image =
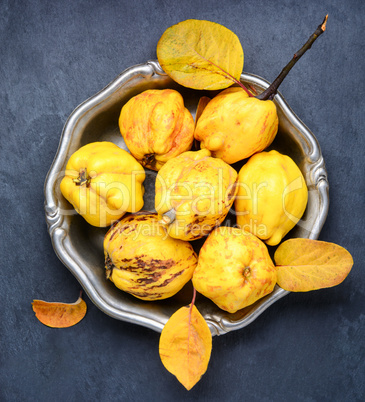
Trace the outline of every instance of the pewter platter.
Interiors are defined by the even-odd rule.
[[[150,61],[145,64],[138,65],[128,68],[106,87],[77,107],[69,117],[64,127],[57,152],[45,182],[45,212],[48,229],[54,249],[58,257],[77,279],[93,303],[105,313],[117,319],[141,325],[160,332],[168,319],[179,307],[190,303],[192,296],[192,288],[190,282],[173,298],[155,302],[145,302],[121,291],[105,278],[103,240],[107,228],[96,228],[89,225],[73,209],[63,197],[59,189],[59,184],[69,157],[80,147],[93,141],[111,141],[126,149],[118,128],[118,119],[121,108],[131,97],[147,89],[174,88],[183,95],[186,106],[194,116],[199,97],[205,95],[212,97],[212,93],[187,89],[173,82],[162,70],[157,61]],[[270,147],[288,155],[297,163],[305,177],[309,192],[308,206],[302,219],[287,237],[300,237],[317,239],[327,216],[329,203],[327,175],[320,147],[315,137],[290,108],[282,96],[278,94],[275,98],[280,123],[278,135]],[[198,294],[196,305],[207,321],[213,335],[221,335],[233,330],[241,329],[253,321],[272,304],[289,293],[276,286],[273,292],[253,305],[232,314],[222,311],[206,298]],[[143,210],[154,211],[154,184],[156,172],[146,169],[145,192],[144,198],[145,204]],[[269,83],[256,75],[245,73],[240,76],[242,82],[253,87],[259,92],[268,87]],[[230,213],[223,224],[234,224],[234,214]],[[204,239],[192,243],[197,252]],[[233,165],[239,170],[240,164]]]

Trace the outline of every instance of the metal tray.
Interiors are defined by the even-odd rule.
[[[103,239],[108,228],[96,228],[91,226],[73,210],[72,206],[63,198],[59,188],[59,183],[63,176],[66,164],[72,153],[85,144],[96,141],[111,141],[126,149],[118,127],[118,119],[121,108],[131,97],[147,89],[174,88],[183,95],[186,106],[194,116],[198,100],[202,95],[213,96],[212,92],[196,91],[179,86],[164,73],[157,61],[148,61],[147,63],[131,67],[123,72],[105,88],[77,107],[69,117],[64,127],[57,152],[45,182],[45,212],[48,229],[54,249],[58,257],[77,279],[93,303],[105,313],[115,318],[147,327],[160,332],[171,315],[179,308],[190,303],[192,296],[192,287],[190,282],[173,298],[155,302],[148,302],[137,299],[121,291],[105,278]],[[287,237],[300,237],[317,239],[326,218],[329,204],[327,175],[319,144],[314,136],[289,107],[282,96],[278,94],[275,99],[279,117],[279,132],[271,147],[293,158],[303,173],[307,183],[309,194],[308,206],[302,219]],[[252,305],[232,314],[222,311],[209,300],[198,294],[196,305],[206,320],[213,335],[219,335],[245,327],[255,319],[272,304],[288,293],[276,285],[274,292]],[[144,210],[154,211],[154,185],[156,172],[146,169]],[[269,85],[267,81],[253,74],[244,73],[240,76],[242,82],[255,88],[260,92]],[[198,252],[204,239],[191,242]],[[232,223],[233,214],[229,214],[225,223]],[[274,252],[274,248],[269,248],[270,253]]]

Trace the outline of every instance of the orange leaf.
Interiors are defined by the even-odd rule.
[[[85,301],[81,297],[81,293],[80,296],[75,303],[68,303],[48,302],[40,300],[33,300],[32,306],[36,316],[40,322],[44,323],[43,324],[53,328],[63,328],[70,327],[75,325],[83,319],[86,313],[87,309]]]
[[[279,286],[286,290],[294,292],[303,292],[336,286],[342,282],[348,275],[353,265],[353,260],[351,254],[344,248],[335,244],[327,242],[307,239],[298,238],[296,239],[290,239],[282,243],[277,249],[274,256],[275,262],[277,266],[277,273],[278,277],[277,282]]]
[[[203,97],[200,97],[197,107],[195,118],[195,124],[196,126],[197,122],[206,106],[207,106],[211,99],[212,98],[210,98],[206,96],[201,96]]]
[[[159,348],[160,357],[163,364],[168,371],[175,375],[181,384],[189,391],[200,379],[207,369],[210,357],[212,346],[212,335],[206,322],[195,306],[194,304],[192,308],[186,307],[181,308],[173,314],[163,328],[160,339]]]

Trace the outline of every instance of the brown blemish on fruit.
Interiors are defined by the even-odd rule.
[[[127,264],[122,269],[123,270],[134,272],[143,271],[143,273],[152,273],[156,271],[163,271],[170,268],[175,265],[175,261],[171,259],[165,260],[154,259],[146,260],[145,255],[141,255],[135,257],[131,259],[125,258],[120,261]]]
[[[143,221],[145,221],[149,219],[149,218],[153,218],[157,217],[157,213],[153,213],[142,211],[138,211],[140,212],[137,212],[132,215],[130,220]]]
[[[168,278],[161,284],[155,287],[165,287],[167,285],[177,277],[181,275],[184,271],[185,270],[182,270],[172,275]]]
[[[162,295],[160,294],[151,294],[147,292],[142,292],[127,290],[129,291],[127,292],[136,297],[144,298],[148,298],[150,300],[156,300],[160,299]]]
[[[149,216],[138,216],[140,217],[136,217],[135,220],[138,221],[145,221],[149,219],[151,217]]]
[[[118,232],[117,230],[114,230],[112,234],[110,236],[109,241],[112,241],[115,236]]]
[[[236,191],[238,179],[238,177],[232,186],[227,196],[227,201],[230,202],[234,196]]]
[[[144,277],[137,279],[137,281],[139,284],[146,285],[156,282],[159,280],[162,274],[162,272],[160,271],[153,273],[147,277]]]
[[[132,215],[130,215],[124,219],[124,223],[130,222],[134,220],[136,218]]]
[[[201,238],[202,236],[201,234],[197,234],[192,236],[191,236],[190,240],[193,240]],[[203,236],[205,236],[209,233],[203,233]]]
[[[191,232],[193,224],[194,223],[188,223],[190,224],[186,225],[185,231],[185,235],[187,235]]]
[[[112,261],[108,253],[107,252],[105,259],[106,277],[106,279],[109,279],[112,274],[113,270],[115,267],[115,266]]]
[[[160,272],[156,272],[149,276],[145,278],[139,278],[137,281],[139,284],[146,285],[152,284],[156,282],[160,279],[163,274],[163,272],[159,271]],[[161,284],[152,286],[149,288],[152,289],[157,288],[164,287],[174,280],[177,277],[181,275],[184,271],[185,270],[182,270],[178,272],[172,275],[171,275],[167,278]]]

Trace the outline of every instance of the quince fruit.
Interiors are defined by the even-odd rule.
[[[90,143],[82,147],[72,154],[66,165],[65,175],[60,184],[60,189],[63,195],[73,206],[78,213],[90,224],[97,227],[105,227],[119,219],[127,212],[138,212],[144,205],[143,199],[145,174],[144,168],[130,154],[113,143],[105,141]]]
[[[265,244],[255,236],[239,228],[221,226],[217,228],[209,235],[201,249],[199,255],[198,264],[194,272],[192,280],[194,286],[197,291],[213,301],[218,307],[230,313],[235,313],[236,311],[252,304],[273,291],[277,278],[276,269],[271,259]]]
[[[104,238],[104,248],[106,275],[118,288],[142,300],[160,300],[173,296],[190,280],[197,263],[197,257],[190,243],[171,238],[167,233],[164,225],[160,224],[156,213],[147,213],[141,212],[136,214],[132,214],[123,218],[111,227]]]
[[[197,123],[194,135],[197,140],[201,142],[201,148],[207,148],[212,152],[212,156],[220,158],[230,164],[247,158],[257,152],[261,152],[273,142],[278,130],[278,118],[275,103],[270,100],[260,100],[254,97],[249,97],[247,93],[240,87],[231,87],[221,92],[210,101],[203,111]]]
[[[308,197],[308,192],[304,177],[295,162],[288,156],[273,150],[269,152],[263,152],[253,155],[241,169],[239,173],[239,188],[235,204],[238,226],[254,234],[271,246],[279,244],[283,237],[298,223],[306,208]]]
[[[205,149],[198,151],[190,151],[168,161],[157,174],[155,188],[155,208],[162,220],[167,226],[168,234],[173,238],[185,240],[195,240],[207,235],[224,220],[234,202],[234,198],[237,192],[236,183],[238,173],[221,159],[211,157],[210,151]]]
[[[177,156],[183,152],[190,150],[194,139],[194,121],[192,116],[188,109],[184,107],[184,101],[180,93],[175,90],[169,89],[158,90],[152,89],[143,92],[131,98],[122,108],[119,119],[119,125],[120,131],[128,148],[133,156],[145,167],[157,171],[170,159]]]

